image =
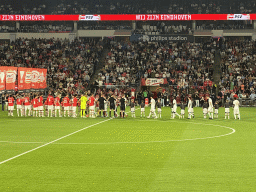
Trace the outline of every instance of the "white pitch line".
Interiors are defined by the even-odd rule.
[[[208,124],[199,123],[187,122],[178,122],[181,123],[189,123],[203,125],[207,125],[212,126],[221,127],[225,128],[230,129],[233,131],[231,132],[226,134],[214,136],[201,138],[184,139],[180,140],[172,140],[158,141],[154,141],[136,142],[115,142],[97,143],[54,143],[52,144],[59,145],[99,145],[116,144],[132,144],[155,143],[173,142],[178,141],[176,142],[187,141],[202,140],[216,138],[227,136],[232,134],[236,132],[236,130],[230,127],[220,125]],[[14,142],[4,141],[0,141],[0,142],[15,143],[44,143],[42,142]],[[162,121],[157,121],[159,122],[164,122]],[[156,121],[158,120],[154,120]]]
[[[103,123],[112,119],[112,118],[105,120],[95,124],[89,126],[81,129],[79,130],[64,136],[54,140],[50,142],[44,144],[40,146],[25,152],[10,158],[5,160],[1,162],[0,161],[0,165],[12,160],[24,155],[34,151],[41,148],[56,142],[60,140],[75,134],[89,128],[99,124]]]

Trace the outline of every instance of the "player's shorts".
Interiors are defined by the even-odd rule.
[[[89,106],[89,110],[91,110],[95,111],[95,106]]]
[[[234,114],[237,115],[239,114],[239,108],[234,108]]]
[[[81,110],[85,110],[86,108],[86,104],[81,104]]]
[[[207,111],[212,113],[213,112],[213,108],[211,107],[210,107],[207,109],[209,110]]]
[[[218,109],[215,109],[215,114],[218,114]]]
[[[77,107],[75,106],[73,106],[72,109],[74,111],[76,111]]]
[[[107,111],[107,105],[104,106],[104,111]]]
[[[193,108],[188,108],[188,113],[193,113],[194,112]]]
[[[48,105],[48,110],[54,110],[54,109],[53,105]]]
[[[31,106],[29,105],[25,105],[25,110],[31,110]]]
[[[5,106],[8,106],[8,102],[5,102]]]
[[[162,112],[162,109],[160,108],[157,109],[158,112]]]
[[[38,109],[38,107],[33,107],[33,110],[37,111]]]
[[[8,106],[8,110],[11,111],[15,110],[14,109],[14,106]]]
[[[43,106],[39,106],[38,109],[39,111],[43,111],[44,110]]]
[[[22,105],[17,105],[17,109],[22,109]]]
[[[60,106],[55,106],[55,110],[60,110]]]
[[[230,109],[229,108],[225,108],[225,113],[230,113]]]
[[[175,108],[172,108],[172,112],[175,113],[177,112],[177,107],[173,107]]]
[[[104,110],[104,105],[99,105],[99,110]]]
[[[184,115],[185,114],[185,110],[183,109],[181,109],[181,115]]]
[[[208,111],[207,108],[203,108],[203,114],[207,114]]]
[[[131,112],[135,112],[135,108],[131,108]]]
[[[125,105],[121,105],[120,108],[121,111],[125,111]]]
[[[115,105],[114,104],[110,104],[110,110],[114,110],[115,109]]]
[[[66,111],[70,110],[70,107],[68,106],[64,106],[64,110]]]
[[[145,112],[145,108],[141,108],[141,112]]]
[[[150,112],[151,110],[151,112],[155,112],[155,108],[151,108]]]

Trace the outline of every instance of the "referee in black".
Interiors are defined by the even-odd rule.
[[[124,118],[125,114],[125,96],[124,94],[120,100],[120,108],[121,118]]]
[[[104,106],[104,102],[106,99],[101,95],[102,96],[98,99],[99,105],[99,114],[102,118],[103,116]]]
[[[114,118],[116,116],[115,111],[115,102],[116,100],[112,94],[109,99],[108,99],[110,103],[110,106],[109,117],[111,117],[111,113],[113,110],[114,114]]]

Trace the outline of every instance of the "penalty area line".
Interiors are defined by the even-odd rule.
[[[110,120],[112,120],[112,118],[105,120],[92,125],[88,126],[77,131],[73,132],[69,134],[54,140],[50,142],[44,144],[32,149],[27,151],[15,156],[0,162],[0,165],[10,161],[24,155],[34,151],[43,147],[47,146],[56,142],[60,140],[75,134],[84,130],[100,124],[106,122]]]

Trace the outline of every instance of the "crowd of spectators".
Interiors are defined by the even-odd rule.
[[[104,22],[104,21],[99,22],[95,22],[89,21],[90,22],[83,21],[82,22],[78,22],[78,30],[130,30],[132,29],[132,25],[131,21],[112,21],[114,22],[108,21]]]
[[[251,98],[256,90],[256,76],[255,72],[256,68],[256,43],[252,41],[227,40],[223,45],[221,52],[221,68],[222,72],[221,76],[220,83],[216,84],[213,79],[214,70],[213,69],[215,48],[212,43],[203,44],[195,43],[153,42],[122,42],[112,41],[112,46],[110,51],[105,60],[105,64],[98,75],[96,83],[99,87],[103,87],[111,85],[133,87],[137,85],[142,78],[166,78],[168,84],[174,91],[177,95],[184,93],[202,92],[216,93],[217,86],[221,88],[217,96],[224,99],[228,94],[230,98],[231,93],[236,93],[241,100],[242,97]]]
[[[197,25],[196,30],[238,30],[249,29],[253,29],[253,27],[252,22],[248,21],[197,21],[196,23]]]
[[[48,39],[50,40],[42,39],[18,39],[14,42],[10,43],[4,43],[0,44],[0,66],[12,66],[34,68],[44,68],[48,69],[47,78],[49,88],[55,91],[60,90],[64,90],[68,92],[80,92],[86,88],[90,82],[90,79],[95,70],[95,69],[98,64],[104,45],[102,40],[91,38],[87,38],[85,39],[76,39],[71,42],[67,39]]]
[[[192,34],[192,24],[191,20],[190,22],[168,21],[155,22],[157,21],[150,22],[150,21],[148,22],[137,22],[136,25],[136,30],[133,31],[133,33],[138,34],[152,35],[167,34]]]

